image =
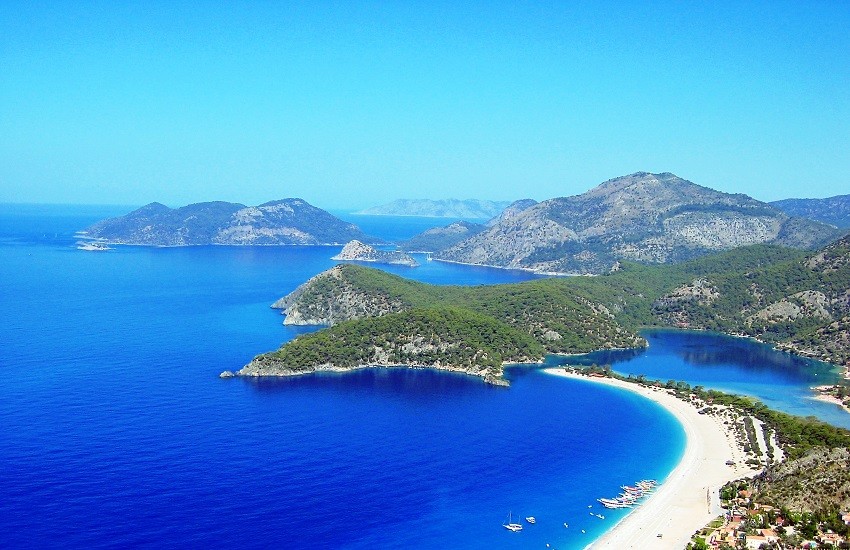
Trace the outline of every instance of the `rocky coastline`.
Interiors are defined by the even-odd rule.
[[[330,258],[337,261],[355,261],[370,262],[397,265],[402,265],[410,267],[418,267],[419,265],[414,258],[404,252],[379,250],[358,240],[350,240],[343,248],[340,253]]]
[[[506,387],[511,384],[502,376],[494,375],[489,369],[481,367],[465,367],[438,362],[428,364],[416,362],[401,364],[386,362],[376,362],[347,367],[343,367],[329,363],[306,368],[294,368],[275,358],[267,355],[262,355],[255,358],[241,369],[237,371],[225,371],[220,374],[220,378],[244,377],[248,378],[269,377],[287,377],[298,376],[322,372],[343,373],[368,368],[400,368],[431,369],[457,373],[478,377],[490,385]]]

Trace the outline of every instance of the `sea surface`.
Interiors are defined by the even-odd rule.
[[[770,346],[753,340],[705,332],[659,329],[643,331],[649,345],[645,350],[601,351],[573,358],[550,358],[551,363],[610,364],[615,372],[624,375],[640,376],[665,382],[669,380],[682,380],[692,385],[755,397],[771,408],[800,416],[814,416],[829,423],[850,429],[850,415],[838,405],[814,400],[813,386],[836,383],[841,380],[840,370],[833,365],[777,351]]]
[[[218,379],[220,371],[238,369],[253,357],[313,328],[283,327],[281,315],[268,305],[329,266],[339,247],[122,247],[102,253],[76,250],[74,232],[103,217],[127,213],[128,207],[0,205],[0,375],[0,548],[204,547],[365,548],[582,548],[612,525],[624,512],[604,510],[595,501],[640,478],[665,478],[684,451],[684,432],[673,417],[653,403],[628,392],[549,376],[528,365],[509,369],[510,389],[491,387],[472,377],[428,370],[378,369],[277,380]],[[395,274],[435,284],[487,284],[517,282],[535,277],[529,273],[428,262],[418,268],[384,267]],[[408,237],[431,225],[418,218],[387,219],[350,217],[371,233],[389,240]],[[782,372],[760,369],[751,374],[766,384],[800,389],[808,382],[783,379]],[[537,516],[521,533],[510,533],[501,526],[509,517]],[[733,363],[729,372],[746,379],[753,366]],[[727,346],[728,341],[707,336],[700,347]],[[663,352],[667,338],[652,344],[649,354]],[[685,370],[702,368],[684,360]]]

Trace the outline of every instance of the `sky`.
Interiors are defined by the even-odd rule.
[[[142,205],[155,200],[173,206],[215,199],[251,204],[297,196],[325,209],[362,208],[401,198],[543,199],[579,194],[608,179],[639,171],[672,172],[695,183],[768,201],[792,197],[827,197],[850,191],[850,2],[727,2],[521,2],[201,2],[157,1],[51,2],[5,0],[0,3],[0,202]]]

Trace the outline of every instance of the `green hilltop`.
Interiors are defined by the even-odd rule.
[[[274,305],[284,310],[289,324],[324,324],[330,326],[316,333],[300,336],[279,350],[259,356],[237,374],[252,375],[296,374],[326,368],[341,370],[366,365],[430,365],[477,374],[491,381],[500,379],[502,363],[540,360],[547,354],[583,353],[598,349],[631,348],[646,345],[638,332],[641,328],[666,326],[711,330],[756,337],[790,351],[840,364],[850,361],[849,319],[850,315],[850,237],[846,237],[816,252],[809,253],[773,245],[753,245],[675,265],[619,264],[614,272],[602,276],[540,279],[516,284],[468,287],[427,285],[359,265],[342,265],[320,274]]]

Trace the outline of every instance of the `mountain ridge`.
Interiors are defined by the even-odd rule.
[[[841,229],[850,229],[850,195],[838,195],[821,199],[804,199],[792,198],[768,203],[790,215],[804,217],[833,225]]]
[[[636,172],[632,174],[611,179],[580,195],[553,198],[526,208],[509,219],[499,221],[492,227],[439,253],[435,258],[464,263],[575,274],[604,273],[623,260],[651,263],[671,263],[683,261],[709,253],[751,244],[773,243],[802,248],[815,247],[838,235],[833,228],[819,222],[792,217],[769,205],[743,194],[727,194],[691,182],[669,173]]]
[[[366,235],[355,225],[341,220],[299,198],[289,198],[271,201],[255,206],[219,201],[196,203],[172,209],[158,202],[150,203],[123,216],[102,220],[87,228],[84,233],[87,238],[117,244],[159,246],[226,245],[304,245],[341,244],[355,239],[372,244],[381,244],[382,240]]]

